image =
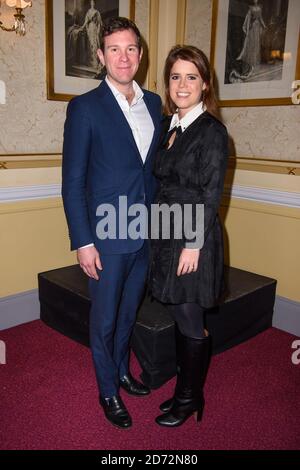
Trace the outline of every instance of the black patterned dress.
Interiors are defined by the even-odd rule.
[[[196,302],[204,308],[209,308],[216,305],[223,288],[223,234],[218,214],[223,188],[228,158],[228,135],[225,126],[209,113],[205,111],[177,138],[171,147],[167,149],[167,142],[163,142],[157,155],[154,167],[154,174],[158,178],[160,185],[155,203],[163,204],[204,204],[204,244],[201,249],[198,267],[197,271],[180,276],[176,275],[180,255],[187,242],[184,238],[175,239],[173,231],[174,227],[171,226],[171,237],[167,239],[151,239],[151,259],[149,281],[149,288],[155,298],[162,302],[176,304],[190,302]],[[169,118],[165,124],[167,130],[170,123]]]

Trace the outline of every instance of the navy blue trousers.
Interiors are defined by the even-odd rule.
[[[146,240],[142,248],[137,253],[105,255],[100,255],[103,270],[98,272],[100,279],[97,281],[91,278],[89,283],[91,300],[90,323],[90,343],[99,391],[103,397],[108,398],[117,394],[119,389],[119,379],[128,373],[129,363],[129,341],[136,318],[137,309],[143,295],[147,273],[149,258],[148,242]]]

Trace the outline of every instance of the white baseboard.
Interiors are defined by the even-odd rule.
[[[0,330],[2,330],[28,322],[35,320],[40,318],[40,306],[37,289],[6,297],[0,299]],[[280,296],[276,296],[272,326],[300,337],[300,303]]]
[[[25,292],[6,297],[0,298],[0,330],[2,330],[16,326],[20,324],[26,323],[40,318],[40,305],[38,295],[38,289]]]
[[[273,319],[273,326],[277,328],[285,331],[300,337],[300,303],[280,296],[276,296]]]

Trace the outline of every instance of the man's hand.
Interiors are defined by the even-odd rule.
[[[102,271],[102,265],[100,259],[99,253],[93,245],[89,247],[85,247],[77,249],[77,258],[80,265],[83,270],[89,277],[99,280],[99,277],[96,268]]]
[[[200,254],[200,250],[198,249],[190,249],[184,248],[181,253],[179,260],[179,262],[177,272],[177,276],[178,276],[190,273],[196,271],[198,267],[198,263]]]

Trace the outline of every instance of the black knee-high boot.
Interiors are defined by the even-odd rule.
[[[178,357],[178,372],[174,398],[170,400],[170,409],[164,414],[157,417],[156,422],[162,426],[174,427],[183,424],[193,413],[197,413],[197,421],[201,421],[204,405],[204,400],[203,389],[209,365],[211,349],[211,340],[210,336],[199,339],[186,337],[178,330],[176,334],[176,346]],[[167,405],[166,401],[161,405]]]
[[[175,321],[175,341],[176,363],[176,368],[177,376],[176,383],[175,392],[173,397],[163,402],[159,407],[162,412],[168,412],[171,408],[173,404],[176,391],[180,385],[180,376],[181,366],[180,361],[183,357],[183,353],[181,349],[183,343],[181,340],[181,334],[178,327],[177,323]]]
[[[180,362],[181,362],[184,355],[182,349],[183,342],[181,339],[182,333],[181,335],[179,328],[175,322],[175,339],[176,361],[177,375],[177,379],[174,396],[171,398],[163,402],[159,407],[161,411],[165,413],[169,411],[173,405],[176,393],[176,390],[180,390],[181,382],[181,378],[180,374],[181,366]],[[211,357],[211,352],[212,344],[211,337],[205,329],[209,343],[208,350],[208,358],[205,370],[203,370],[203,377],[202,379],[204,384],[208,369]]]

